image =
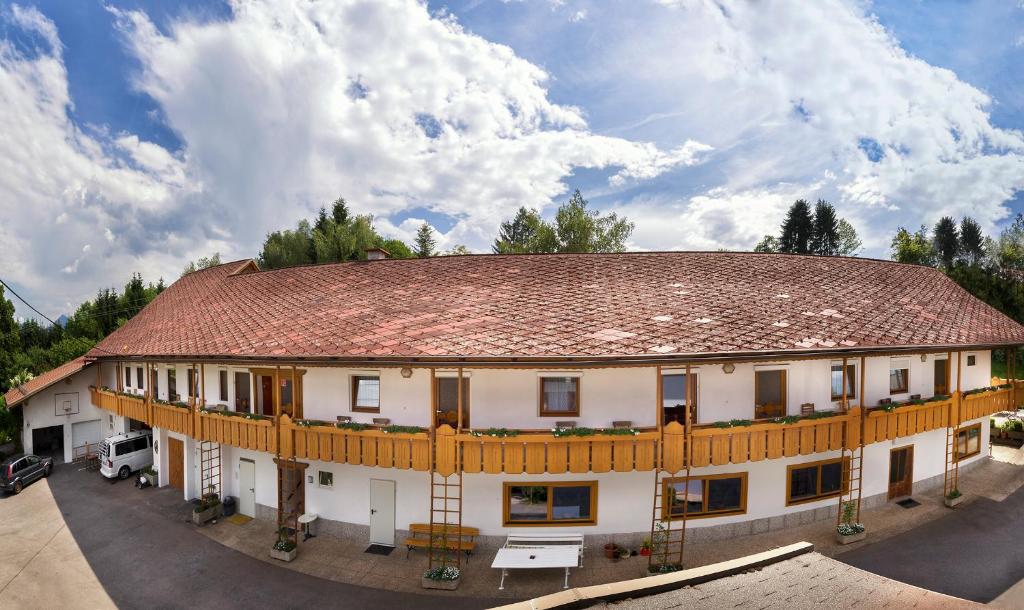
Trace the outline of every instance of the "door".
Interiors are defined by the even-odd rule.
[[[184,492],[184,453],[182,441],[174,438],[168,437],[167,441],[168,459],[168,482],[172,486]]]
[[[435,381],[437,411],[436,412],[436,426],[446,424],[453,428],[457,428],[459,421],[459,386],[457,377],[437,377]],[[462,414],[461,423],[463,428],[470,428],[470,391],[469,378],[462,377]]]
[[[934,362],[934,395],[945,395],[949,394],[949,380],[948,359],[936,359]]]
[[[892,449],[890,455],[890,467],[888,499],[892,499],[911,495],[912,491],[913,469],[913,445]]]
[[[239,499],[238,510],[240,514],[255,518],[255,462],[243,459],[239,463]]]
[[[102,433],[101,420],[95,420],[72,423],[72,439],[73,455],[83,455],[91,451],[94,454],[98,452],[98,444],[102,439]],[[88,447],[89,451],[84,448]]]
[[[261,376],[262,410],[264,416],[274,416],[274,391],[273,378],[268,376]]]
[[[370,484],[370,543],[391,546],[395,546],[395,481],[371,479]]]
[[[38,456],[30,455],[25,458],[26,469],[23,478],[26,483],[32,481],[41,477],[43,473],[43,468],[42,461]]]

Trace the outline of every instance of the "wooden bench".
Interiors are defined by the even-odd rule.
[[[461,526],[461,534],[458,526],[453,525],[418,523],[409,524],[409,530],[410,536],[404,540],[407,547],[407,559],[412,548],[428,548],[431,543],[431,538],[435,539],[435,547],[446,546],[448,549],[466,553],[467,559],[475,548],[475,538],[479,536],[479,529],[474,527]],[[445,536],[444,545],[438,538]]]

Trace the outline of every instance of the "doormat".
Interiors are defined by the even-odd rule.
[[[252,517],[237,513],[225,519],[225,520],[233,524],[238,525],[243,525],[247,523],[252,520]]]
[[[895,503],[904,508],[912,508],[920,505],[921,503],[911,498],[906,498]]]
[[[386,556],[390,554],[394,549],[394,547],[387,546],[375,544],[371,544],[364,552],[367,553]]]

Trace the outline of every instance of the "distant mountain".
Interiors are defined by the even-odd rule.
[[[62,314],[57,318],[56,323],[57,324],[65,329],[69,318],[66,314]]]

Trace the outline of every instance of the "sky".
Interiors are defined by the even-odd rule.
[[[178,2],[151,0],[0,0],[0,277],[50,318],[69,312],[103,286],[121,289],[135,271],[148,281],[177,279],[187,262],[219,251],[224,261],[255,257],[267,232],[290,227],[342,195],[356,213],[373,214],[380,233],[409,241],[424,220],[434,226],[442,250],[460,244],[487,253],[500,223],[525,204],[549,218],[577,187],[596,209],[626,216],[637,225],[628,245],[635,250],[749,249],[767,233],[775,233],[792,200],[826,198],[857,228],[865,244],[863,256],[886,257],[896,227],[930,225],[944,215],[973,217],[995,235],[1024,205],[1024,1],[863,1],[619,0],[390,0]],[[16,301],[18,315],[34,315]]]

